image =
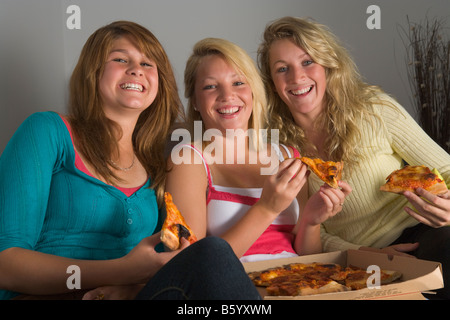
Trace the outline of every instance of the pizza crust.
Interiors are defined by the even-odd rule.
[[[300,287],[294,284],[275,284],[267,287],[266,290],[267,294],[271,296],[304,296],[320,294],[341,292],[350,291],[351,289],[344,285],[332,280],[328,281],[330,282],[317,287],[310,287],[306,285]]]
[[[173,250],[177,250],[179,247],[180,242],[178,236],[168,229],[164,229],[166,230],[161,230],[161,232],[160,239],[165,246],[169,249],[173,251]]]
[[[399,194],[403,194],[406,190],[415,193],[416,188],[420,187],[435,195],[441,195],[447,193],[448,189],[444,180],[434,173],[426,166],[411,166],[407,165],[401,169],[393,171],[386,179],[386,183],[379,187],[381,191]]]
[[[161,231],[160,239],[165,246],[169,249],[173,251],[179,249],[181,242],[182,237],[186,238],[191,244],[197,241],[197,238],[184,219],[181,213],[173,202],[172,196],[169,192],[165,192],[164,196],[166,207],[166,217],[162,226]]]
[[[391,283],[401,278],[402,274],[401,272],[388,270],[381,270],[382,273],[380,283],[381,281],[381,285],[383,285]]]
[[[429,192],[436,195],[441,195],[447,193],[448,189],[444,181],[442,181],[426,189]]]
[[[329,283],[317,289],[312,289],[303,291],[302,294],[303,295],[319,294],[330,293],[341,292],[350,291],[351,289],[344,285],[337,283],[339,282],[334,281],[330,281]]]

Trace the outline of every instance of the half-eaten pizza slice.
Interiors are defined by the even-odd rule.
[[[161,230],[161,235],[160,237],[162,242],[168,249],[173,250],[177,250],[180,246],[182,237],[186,238],[191,244],[197,241],[196,237],[190,228],[186,223],[183,217],[180,212],[177,208],[173,201],[171,194],[165,191],[164,197],[166,206],[166,210],[167,214]]]
[[[338,181],[341,180],[344,163],[342,162],[324,161],[319,158],[312,159],[307,157],[301,157],[300,160],[304,163],[323,181],[333,188],[338,188]]]

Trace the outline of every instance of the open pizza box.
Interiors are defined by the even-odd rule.
[[[403,274],[400,279],[390,284],[382,285],[378,288],[368,288],[357,290],[334,293],[329,293],[306,296],[267,296],[265,288],[257,287],[261,295],[264,299],[277,300],[373,300],[423,300],[426,298],[420,293],[444,287],[441,267],[441,263],[412,258],[397,256],[391,256],[384,254],[358,250],[349,250],[347,251],[341,251],[281,259],[269,260],[243,263],[246,272],[261,271],[270,268],[278,267],[291,263],[310,263],[314,262],[331,263],[336,263],[342,266],[347,266],[351,265],[366,269],[372,265],[378,266],[380,269],[398,271]]]

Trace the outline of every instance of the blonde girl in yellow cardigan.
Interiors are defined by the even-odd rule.
[[[450,155],[437,145],[420,127],[403,107],[377,87],[366,84],[361,78],[354,63],[347,52],[332,33],[324,26],[309,19],[286,17],[273,22],[267,26],[258,53],[258,60],[268,95],[271,128],[280,129],[280,143],[296,147],[302,155],[317,157],[327,160],[343,160],[345,164],[345,180],[352,186],[352,192],[346,199],[341,213],[322,223],[321,235],[324,251],[355,249],[380,251],[392,254],[410,255],[443,263],[445,288],[436,296],[450,298],[450,198],[450,193],[437,197],[419,188],[415,194],[406,191],[403,195],[380,192],[379,188],[391,172],[402,167],[405,162],[411,165],[425,165],[439,170],[448,185],[450,185]],[[309,193],[315,192],[322,183],[311,174],[309,180]]]

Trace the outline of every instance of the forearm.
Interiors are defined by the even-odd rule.
[[[225,240],[229,243],[236,255],[240,257],[248,250],[259,237],[270,225],[278,214],[272,212],[261,205],[257,203],[251,207],[243,217],[237,223],[221,236]]]
[[[363,245],[359,244],[353,243],[348,242],[337,236],[332,235],[326,232],[324,227],[322,225],[321,232],[321,240],[323,247],[323,251],[325,252],[338,251],[343,251],[351,249],[353,250],[357,250]]]
[[[39,295],[44,294],[55,294],[68,292],[74,289],[67,287],[67,280],[72,274],[68,268],[69,266],[74,265],[80,267],[79,272],[81,289],[89,289],[104,285],[114,285],[123,284],[124,276],[127,273],[120,259],[99,261],[91,260],[81,260],[65,258],[20,248],[11,248],[0,252],[0,268],[2,271],[0,274],[0,288],[22,293]],[[118,280],[122,280],[120,284]]]
[[[320,236],[320,225],[315,225],[313,226],[303,222],[304,221],[300,220],[298,226],[297,234],[296,235],[294,244],[294,248],[298,255],[303,255],[314,254],[322,252],[322,246]]]

